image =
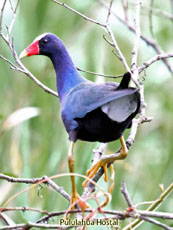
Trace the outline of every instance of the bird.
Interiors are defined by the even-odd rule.
[[[52,33],[44,33],[35,38],[31,44],[21,52],[19,58],[35,55],[44,55],[51,59],[56,73],[56,84],[60,102],[62,121],[69,136],[70,144],[68,154],[68,164],[70,173],[74,173],[74,158],[73,153],[74,145],[77,140],[106,143],[120,139],[122,146],[119,155],[107,157],[99,161],[87,171],[87,176],[90,180],[96,174],[100,167],[103,167],[105,174],[105,181],[107,181],[107,165],[117,160],[123,159],[128,155],[128,150],[123,135],[124,131],[131,126],[133,118],[140,112],[140,97],[139,90],[134,87],[129,87],[129,83],[131,79],[131,73],[129,72],[124,74],[120,83],[113,82],[97,83],[90,81],[83,77],[81,75],[75,66],[63,42],[59,37]],[[70,203],[72,207],[80,198],[75,185],[75,176],[71,174],[71,180],[72,190]],[[82,184],[86,186],[88,179]]]

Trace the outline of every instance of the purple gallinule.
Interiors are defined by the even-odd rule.
[[[123,159],[127,156],[128,151],[123,137],[123,133],[125,129],[130,127],[133,119],[139,111],[140,107],[140,96],[138,90],[135,88],[129,87],[129,83],[131,78],[131,73],[125,73],[120,83],[108,82],[98,84],[85,79],[79,73],[73,63],[72,60],[63,43],[56,35],[50,33],[46,33],[39,36],[21,53],[20,57],[35,55],[44,55],[50,58],[53,64],[56,74],[57,89],[58,91],[61,107],[61,114],[64,125],[69,135],[70,145],[68,156],[69,172],[74,173],[74,165],[73,150],[74,144],[78,139],[91,142],[109,142],[120,139],[122,146],[120,153],[118,155],[109,157],[102,159],[87,172],[87,176],[91,178],[95,175],[99,168],[103,167],[106,175],[104,180],[107,180],[107,164],[116,160]],[[80,199],[75,186],[75,177],[71,175],[72,189],[71,204]],[[86,186],[87,180],[84,183]]]

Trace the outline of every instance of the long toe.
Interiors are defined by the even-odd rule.
[[[73,194],[73,192],[71,196],[69,211],[70,210],[71,210],[75,209],[75,205],[78,204],[82,211],[83,212],[84,212],[86,208],[91,208],[91,207],[85,200],[81,198],[79,194],[77,192]]]
[[[87,179],[83,182],[82,186],[83,184],[83,187],[87,187],[86,186],[88,182],[90,178],[91,179],[95,176],[98,171],[100,167],[103,167],[104,171],[104,179],[106,183],[107,181],[107,161],[103,160],[99,160],[101,161],[98,161],[95,165],[91,167],[92,168],[88,170],[86,174],[89,179]]]

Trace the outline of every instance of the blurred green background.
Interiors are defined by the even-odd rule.
[[[0,139],[0,172],[13,176],[30,178],[35,177],[49,176],[61,173],[68,172],[67,155],[69,143],[67,134],[61,120],[59,102],[57,98],[46,93],[23,74],[19,72],[12,71],[7,63],[0,59],[0,126],[2,131],[3,124],[10,114],[19,109],[32,106],[36,107],[41,110],[39,115],[20,124],[1,134]],[[145,86],[145,99],[147,104],[146,115],[153,117],[153,122],[140,125],[134,145],[130,150],[128,158],[115,164],[116,176],[115,185],[112,200],[107,209],[124,210],[127,206],[120,191],[121,182],[125,181],[134,204],[144,201],[150,201],[156,199],[160,193],[159,184],[163,184],[166,188],[173,180],[173,92],[173,82],[172,77],[163,62],[159,61],[151,66],[141,75],[141,79]],[[51,32],[57,34],[64,42],[76,66],[87,70],[114,75],[124,74],[125,70],[122,64],[112,52],[112,47],[103,39],[103,35],[108,36],[102,28],[83,19],[79,16],[49,0],[22,0],[19,6],[15,23],[12,33],[16,50],[18,54],[33,41],[35,37],[45,32]],[[37,188],[23,194],[8,206],[29,206],[50,211],[65,210],[69,204],[64,198],[43,185],[41,189]],[[56,90],[55,73],[52,64],[48,58],[41,56],[33,56],[22,60],[25,65],[39,80],[52,89]],[[152,19],[154,36],[155,40],[161,49],[166,53],[173,51],[172,39],[173,35],[173,24],[169,19],[154,15]],[[134,38],[134,34],[115,18],[111,16],[111,26],[119,46],[130,65]],[[95,0],[72,0],[74,1],[63,1],[73,8],[90,17],[101,22],[106,22],[107,10]],[[75,172],[85,175],[86,170],[91,166],[92,149],[97,148],[99,144],[78,141],[75,147]],[[0,207],[11,196],[27,186],[16,184],[12,184],[0,180]],[[148,10],[144,7],[150,7],[150,1],[145,1],[141,13],[141,30],[143,35],[151,38]],[[141,40],[139,51],[138,63],[139,65],[157,54]],[[17,224],[27,220],[36,221],[41,214],[17,212],[9,214]],[[160,206],[159,211],[173,212],[173,194]],[[153,7],[172,13],[170,1],[157,1]],[[70,178],[55,179],[56,183],[70,193],[71,189]],[[5,44],[1,39],[0,44],[0,53],[13,61],[12,55]],[[9,25],[12,18],[12,13],[8,4],[4,13],[4,24]],[[123,17],[123,12],[121,1],[115,1],[113,8],[118,15]],[[112,153],[121,146],[117,140],[107,146],[107,153]],[[134,0],[129,3],[129,18],[132,24],[135,13]],[[105,78],[82,73],[88,79],[99,82],[111,80]],[[150,224],[145,224],[139,229],[160,229]],[[77,177],[77,186],[80,193],[82,193],[82,179]],[[106,192],[108,187],[101,178],[99,183]],[[3,32],[7,31],[4,25]],[[127,137],[129,130],[124,135]]]

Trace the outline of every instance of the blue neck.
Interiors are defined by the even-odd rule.
[[[61,46],[61,52],[56,52],[50,57],[53,63],[56,73],[57,88],[60,100],[61,102],[63,98],[73,87],[74,87],[82,82],[87,81],[82,77],[81,77],[74,65],[64,45],[62,48]]]

